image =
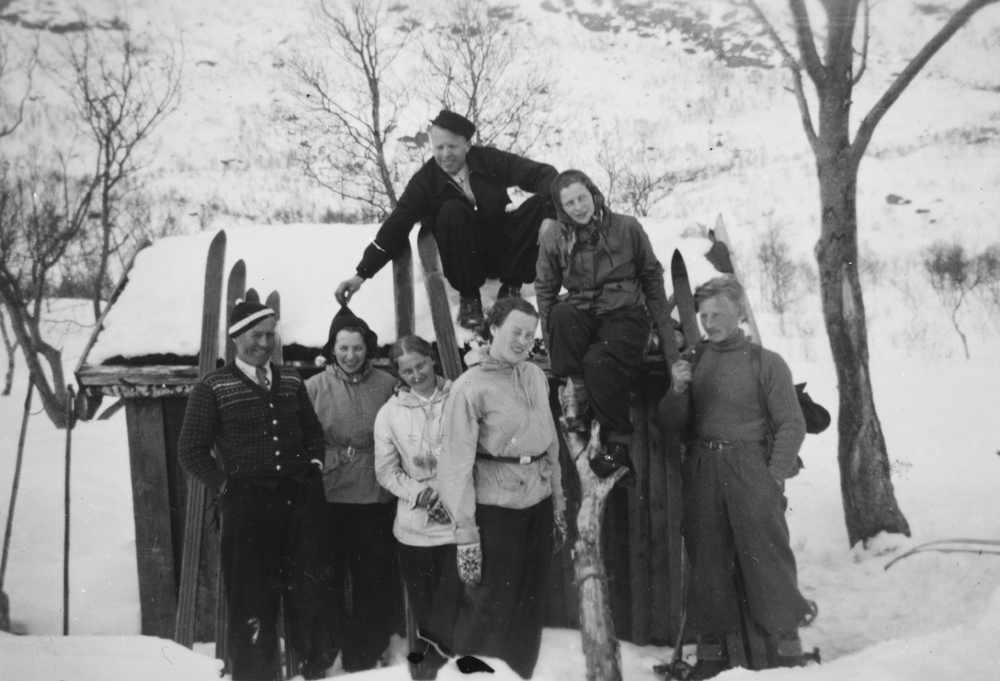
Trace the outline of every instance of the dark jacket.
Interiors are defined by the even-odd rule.
[[[574,227],[559,221],[540,235],[535,287],[539,312],[544,334],[548,334],[548,314],[562,286],[569,292],[564,299],[579,308],[598,314],[637,305],[645,304],[659,330],[672,332],[664,286],[663,269],[651,246],[647,234],[635,218],[605,211],[599,226]]]
[[[404,250],[413,225],[420,222],[432,227],[434,219],[444,202],[455,199],[469,201],[457,183],[431,157],[410,179],[396,207],[381,226],[373,242],[366,250],[356,270],[361,277],[371,278],[386,264]],[[471,187],[476,199],[476,211],[485,229],[499,229],[510,201],[506,188],[516,186],[526,191],[548,197],[551,183],[557,173],[554,167],[490,147],[472,146],[466,158]]]
[[[292,368],[271,368],[278,375],[269,392],[252,381],[232,363],[209,374],[194,387],[189,397],[178,443],[178,459],[184,469],[212,489],[217,489],[229,477],[294,476],[320,469],[314,462],[322,461],[324,448],[322,429],[298,373]],[[214,445],[218,459],[211,454]]]

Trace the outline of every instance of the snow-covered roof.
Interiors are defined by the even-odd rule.
[[[313,224],[243,226],[227,229],[226,272],[241,258],[247,266],[247,287],[255,288],[263,300],[273,289],[281,293],[281,335],[283,343],[318,348],[326,342],[330,320],[339,307],[332,294],[340,281],[352,275],[359,258],[377,230],[377,225]],[[159,354],[196,355],[199,349],[205,265],[208,247],[215,232],[203,232],[198,234],[163,238],[139,253],[124,291],[107,316],[103,330],[87,361],[94,366],[114,356],[133,357]],[[368,322],[384,344],[396,338],[392,269],[389,265],[364,285],[351,301],[351,310]],[[666,269],[675,246],[683,251],[693,282],[701,281],[715,272],[701,256],[708,248],[707,239],[679,237],[679,226],[653,219],[643,221],[658,256]],[[415,331],[431,340],[435,338],[420,265],[414,248]],[[488,304],[497,284],[484,288],[484,301]],[[470,334],[459,328],[457,332],[460,343]],[[451,290],[453,310],[457,304],[456,294]],[[220,348],[224,337],[220,323]]]

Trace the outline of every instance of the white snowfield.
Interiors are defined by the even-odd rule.
[[[634,29],[618,10],[644,3],[523,0],[509,3],[529,39],[526,68],[551,74],[556,103],[548,119],[557,130],[531,154],[560,168],[580,167],[607,190],[598,152],[648,171],[679,173],[733,163],[732,169],[704,180],[678,184],[641,219],[664,267],[679,244],[696,283],[711,274],[700,255],[708,247],[696,225],[711,225],[722,212],[767,346],[777,350],[836,420],[827,433],[805,439],[802,472],[787,485],[789,525],[803,594],[819,603],[819,618],[801,634],[806,648],[821,647],[823,666],[756,673],[732,669],[719,680],[998,681],[1000,675],[1000,556],[919,554],[884,571],[885,563],[915,544],[950,537],[1000,538],[1000,433],[996,404],[1000,389],[1000,312],[982,296],[968,297],[955,317],[968,337],[971,359],[966,360],[952,323],[952,308],[932,290],[921,261],[924,248],[938,240],[961,243],[971,252],[997,242],[1000,210],[1000,72],[997,68],[1000,4],[982,10],[940,51],[879,125],[858,177],[859,256],[871,353],[871,381],[888,448],[896,495],[914,536],[878,536],[866,547],[849,548],[844,524],[837,458],[837,381],[822,320],[813,248],[819,234],[820,210],[813,161],[782,69],[731,69],[670,27]],[[141,179],[158,220],[169,214],[187,232],[210,225],[200,234],[162,239],[144,252],[89,361],[157,353],[197,354],[205,253],[216,228],[228,231],[227,265],[244,258],[250,287],[282,293],[282,339],[316,348],[325,342],[337,283],[351,274],[376,225],[244,225],[227,216],[250,215],[262,224],[290,214],[314,221],[343,207],[330,192],[309,184],[290,154],[302,140],[277,124],[288,99],[288,61],[295,48],[305,46],[312,2],[221,0],[94,0],[86,5],[93,18],[105,21],[126,14],[131,26],[183,33],[185,58],[182,107],[157,130],[148,151],[149,171]],[[188,651],[170,641],[141,637],[126,416],[80,424],[73,434],[70,637],[61,638],[64,434],[49,424],[36,401],[29,425],[8,569],[3,585],[17,636],[0,634],[0,681],[210,681],[219,677],[210,644]],[[872,53],[854,99],[855,123],[960,0],[930,3],[872,2]],[[19,353],[12,395],[0,398],[0,526],[5,520],[27,375]],[[57,300],[46,307],[46,337],[64,350],[64,365],[73,368],[93,325],[86,302]],[[547,629],[535,678],[546,681],[584,678],[578,632]],[[782,237],[796,271],[785,315],[775,313],[757,254],[769,231]],[[365,284],[351,305],[387,343],[395,335],[390,268]],[[0,1],[5,16],[17,12],[30,23],[78,18],[77,2]],[[670,658],[670,649],[622,643],[624,680],[653,681],[652,665]],[[399,100],[401,134],[415,134],[441,106],[417,89]],[[403,641],[396,639],[388,667],[354,675],[375,681],[407,679]],[[61,148],[73,129],[37,115],[43,152]],[[704,6],[709,23],[733,11],[730,0],[697,3],[663,0],[652,9]],[[416,331],[433,336],[421,276],[415,257]],[[419,84],[421,60],[411,52],[397,60],[396,82]],[[786,0],[761,2],[783,35],[790,36]],[[64,98],[58,79],[39,71],[39,102]],[[36,31],[6,22],[2,30],[29,46]],[[32,141],[13,135],[2,142],[12,156]],[[609,28],[583,27],[581,19],[611,15]],[[497,675],[472,678],[514,681],[517,677],[496,661]],[[443,681],[465,679],[452,662],[438,676]],[[438,3],[408,3],[414,12]]]

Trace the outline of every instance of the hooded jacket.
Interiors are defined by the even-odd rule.
[[[356,373],[348,374],[335,363],[306,381],[306,389],[323,429],[325,448],[323,468],[323,481],[326,498],[329,502],[364,504],[389,502],[393,497],[377,483],[374,468],[373,426],[378,411],[392,395],[397,380],[386,372],[374,368],[368,363]]]
[[[577,225],[556,201],[557,224],[540,234],[535,287],[543,334],[548,339],[548,317],[552,306],[558,301],[561,288],[565,287],[568,292],[563,299],[581,309],[600,314],[628,307],[645,304],[660,333],[672,332],[662,267],[641,224],[633,217],[613,213],[606,207],[603,195],[590,181],[583,181],[595,200],[595,218],[587,225]]]
[[[376,478],[381,486],[398,498],[398,502],[393,531],[398,542],[412,546],[433,546],[451,543],[455,540],[451,525],[430,522],[426,510],[415,506],[418,495],[428,487],[437,490],[437,461],[442,452],[442,424],[443,408],[452,384],[439,377],[435,393],[428,400],[405,388],[399,389],[379,411],[374,424],[374,450]]]
[[[529,362],[511,364],[489,356],[482,362],[470,368],[454,382],[444,410],[444,454],[438,461],[438,489],[440,497],[454,520],[454,542],[463,544],[480,541],[475,518],[476,503],[515,509],[528,508],[552,496],[554,510],[560,513],[565,510],[557,435],[549,404],[547,378],[540,368]],[[518,463],[519,457],[545,455],[530,463]],[[477,450],[500,459],[477,458]]]

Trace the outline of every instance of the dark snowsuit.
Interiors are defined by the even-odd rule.
[[[697,634],[721,637],[740,630],[737,578],[746,596],[750,616],[769,637],[776,640],[796,639],[800,620],[809,612],[809,606],[798,590],[796,567],[784,514],[783,480],[796,472],[797,453],[805,434],[805,423],[798,405],[790,371],[778,354],[762,349],[759,382],[752,365],[750,343],[741,333],[719,344],[708,343],[694,370],[692,383],[682,395],[669,389],[660,405],[661,426],[684,433],[689,441],[684,465],[684,531],[691,564],[691,581],[688,600],[688,623]]]
[[[466,158],[471,188],[476,198],[475,204],[469,200],[459,185],[433,159],[429,159],[411,178],[393,211],[383,223],[371,245],[366,250],[356,270],[361,277],[370,278],[405,249],[412,226],[419,221],[431,229],[438,243],[444,275],[452,286],[463,296],[475,296],[487,277],[498,277],[507,284],[519,284],[534,281],[539,225],[544,218],[554,216],[548,189],[557,172],[552,166],[489,147],[473,145]],[[535,194],[511,213],[505,212],[510,200],[506,189],[512,185]]]
[[[327,534],[320,516],[324,503],[319,465],[323,452],[323,433],[301,380],[294,369],[273,368],[270,392],[252,381],[233,363],[206,376],[193,390],[189,398],[178,444],[178,457],[183,468],[213,490],[220,490],[221,560],[224,593],[228,606],[228,628],[233,680],[272,681],[278,672],[279,658],[277,627],[279,597],[283,590],[292,628],[287,637],[305,665],[323,665],[330,633],[316,604],[323,587],[321,558],[317,549]],[[217,458],[211,455],[215,445]]]
[[[640,223],[634,218],[606,211],[597,224],[570,227],[570,218],[565,216],[541,236],[535,287],[540,316],[554,374],[561,377],[583,376],[593,413],[605,433],[629,434],[633,431],[629,416],[629,392],[638,374],[650,331],[650,315],[657,324],[658,331],[665,329],[672,333],[663,281],[663,270]],[[569,292],[561,299],[557,297],[562,286]]]

